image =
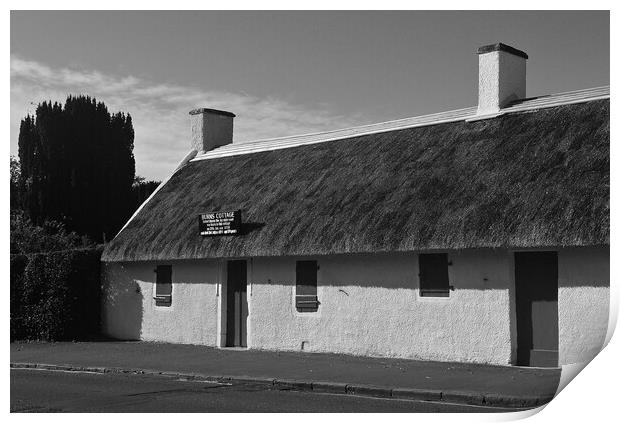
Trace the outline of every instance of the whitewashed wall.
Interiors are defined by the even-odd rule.
[[[609,276],[609,247],[603,248],[575,249],[561,250],[558,255],[559,268],[558,277],[559,290],[558,295],[559,330],[559,358],[560,364],[567,364],[590,361],[601,349],[605,339],[608,325],[610,301],[609,290],[610,281]]]
[[[248,261],[248,347],[261,349],[300,351],[319,352],[333,352],[360,355],[503,364],[514,363],[516,355],[516,324],[513,253],[505,250],[472,250],[450,253],[450,280],[455,289],[448,298],[422,298],[418,296],[417,256],[412,254],[355,255],[334,257],[305,257],[318,260],[318,297],[321,304],[317,313],[298,313],[295,308],[295,261],[300,258],[255,258]],[[153,300],[156,263],[104,263],[104,284],[103,325],[105,334],[118,338],[220,346],[225,336],[225,283],[218,287],[218,283],[225,280],[224,262],[199,260],[167,262],[173,266],[172,307],[156,307]],[[589,360],[599,351],[605,337],[609,308],[609,248],[563,249],[558,252],[559,268],[559,305],[560,364]]]
[[[172,264],[172,303],[170,307],[156,306],[153,298],[155,293],[155,270],[157,263],[152,262],[134,263],[103,263],[103,330],[105,334],[119,339],[155,341],[208,345],[217,346],[217,332],[218,299],[217,294],[218,263],[205,261],[178,261],[173,263],[168,262],[159,264]]]
[[[402,357],[430,360],[452,360],[509,364],[511,359],[510,297],[509,292],[508,255],[489,251],[451,254],[450,279],[455,288],[448,298],[418,298],[417,258],[414,254],[335,257],[319,257],[318,286],[319,310],[315,313],[300,313],[295,310],[294,300],[295,282],[295,258],[254,259],[251,268],[251,305],[249,318],[250,336],[250,348],[300,350],[304,342],[304,350],[320,352],[332,351],[358,355]]]

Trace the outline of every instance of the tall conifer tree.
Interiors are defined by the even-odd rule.
[[[21,168],[19,197],[27,214],[35,223],[40,224],[47,220],[62,221],[68,229],[87,235],[98,242],[113,237],[133,211],[132,186],[135,174],[135,162],[133,154],[134,132],[130,115],[122,113],[110,114],[105,104],[87,96],[69,96],[64,104],[45,102],[38,105],[35,116],[27,115],[21,122],[19,138],[19,156]]]

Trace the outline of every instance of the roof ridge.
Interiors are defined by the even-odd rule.
[[[433,124],[436,122],[445,122],[445,119],[433,120],[427,123],[426,120],[435,117],[441,117],[453,115],[459,118],[453,120],[461,120],[463,116],[468,116],[468,113],[476,109],[475,106],[463,109],[458,109],[436,113],[387,121],[335,130],[288,136],[276,138],[271,138],[241,143],[227,145],[206,153],[206,155],[213,152],[215,153],[223,150],[227,151],[250,148],[254,145],[269,145],[274,142],[276,142],[314,137],[325,136],[332,134],[347,132],[359,131],[352,135],[344,135],[340,137],[325,139],[324,141],[335,139],[345,139],[354,136],[384,132],[384,131],[410,127],[419,125],[410,121],[417,120],[426,125]],[[383,130],[372,130],[371,128],[375,128],[386,125],[390,128]],[[404,123],[398,127],[397,123]],[[363,131],[363,129],[371,129],[368,131]]]
[[[243,143],[229,144],[199,155],[191,160],[195,161],[281,149],[351,138],[359,136],[380,133],[409,128],[447,123],[496,117],[507,114],[572,104],[603,99],[610,97],[610,85],[537,96],[518,100],[508,105],[492,116],[478,116],[476,106],[393,120],[334,130],[255,140]]]
[[[456,109],[428,114],[385,121],[343,128],[333,130],[321,131],[300,134],[290,135],[280,137],[266,138],[240,143],[237,144],[238,146],[265,142],[282,140],[286,139],[310,136],[334,133],[363,128],[377,126],[377,125],[395,123],[405,121],[417,118],[430,117],[437,115],[441,115],[446,113],[453,112],[466,111],[472,109],[472,107],[468,107],[466,108]]]

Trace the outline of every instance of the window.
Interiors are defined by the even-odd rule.
[[[419,254],[419,270],[420,292],[420,296],[425,297],[449,297],[450,286],[448,276],[448,261],[447,254]]]
[[[316,261],[297,261],[296,266],[296,309],[300,312],[316,312],[319,304],[317,296],[317,271],[318,267]]]
[[[155,271],[156,275],[155,297],[154,297],[156,306],[171,306],[172,281],[171,274],[172,270],[170,265],[158,265]]]

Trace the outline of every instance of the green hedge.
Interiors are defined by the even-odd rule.
[[[88,339],[100,333],[100,301],[101,295],[100,272],[100,261],[102,249],[98,249],[69,250],[27,255],[11,255],[10,270],[10,308],[11,340],[44,340],[51,341]]]

